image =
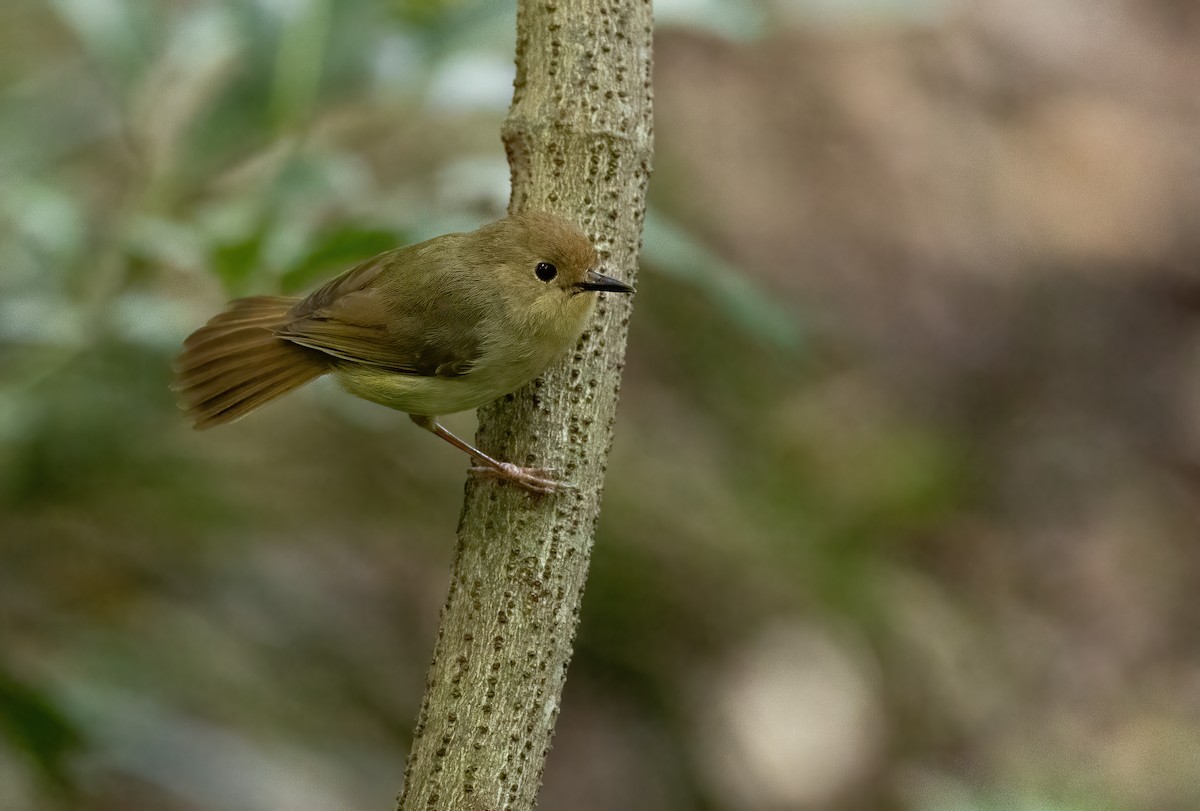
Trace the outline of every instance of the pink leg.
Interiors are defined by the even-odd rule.
[[[539,468],[527,468],[494,459],[453,434],[438,423],[435,418],[417,415],[410,415],[411,419],[418,425],[472,456],[481,465],[471,468],[472,472],[509,481],[532,492],[547,494],[569,488],[571,486],[548,478],[550,471]]]

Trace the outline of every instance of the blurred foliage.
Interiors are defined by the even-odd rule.
[[[54,788],[70,785],[68,761],[72,754],[81,748],[83,741],[81,734],[48,697],[35,686],[18,681],[8,674],[0,673],[0,728],[16,748],[29,756],[40,773]]]
[[[1081,32],[1075,0],[1054,0],[1037,15],[983,4],[712,0],[659,4],[657,165],[619,424],[577,651],[542,800],[547,808],[1145,810],[1196,808],[1200,713],[1195,698],[1195,423],[1194,238],[1186,236],[1200,197],[1174,178],[1194,176],[1194,91],[1174,31],[1190,19],[1167,0],[1136,11],[1106,0],[1083,15],[1110,24]],[[0,644],[0,808],[318,809],[388,807],[399,781],[445,587],[464,463],[395,414],[316,384],[240,424],[199,436],[185,428],[166,388],[178,342],[233,295],[300,291],[380,250],[492,219],[505,209],[508,175],[497,133],[511,90],[512,6],[471,0],[10,0],[0,7]]]

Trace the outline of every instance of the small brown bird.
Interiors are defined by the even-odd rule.
[[[535,492],[551,492],[561,486],[541,470],[498,461],[450,433],[436,421],[436,416],[478,407],[527,384],[578,340],[599,291],[632,293],[632,286],[598,272],[595,248],[578,228],[555,215],[531,212],[502,219],[468,233],[454,233],[381,254],[347,271],[304,298],[261,296],[238,299],[187,338],[175,365],[175,389],[198,430],[233,421],[324,374],[333,374],[345,391],[409,414],[416,423],[473,456],[481,466],[475,470],[506,479]]]

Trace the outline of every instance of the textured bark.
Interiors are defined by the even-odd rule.
[[[399,809],[525,810],[534,807],[570,659],[600,502],[620,383],[631,296],[601,295],[593,320],[573,353],[524,390],[480,410],[479,448],[518,464],[547,467],[577,488],[551,496],[535,496],[492,479],[468,481],[451,580]],[[512,172],[512,211],[534,209],[558,212],[578,222],[596,242],[606,273],[635,281],[652,147],[651,78],[652,10],[649,0],[519,0],[515,92],[503,133]]]

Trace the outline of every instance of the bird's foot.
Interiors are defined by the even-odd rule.
[[[551,469],[527,467],[522,467],[508,462],[499,462],[497,467],[479,466],[471,467],[468,471],[474,474],[508,481],[529,491],[541,494],[550,494],[574,488],[571,484],[558,481],[550,477],[555,472]]]

